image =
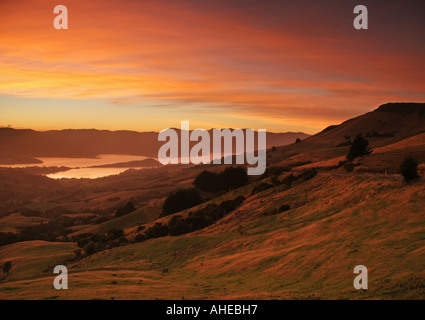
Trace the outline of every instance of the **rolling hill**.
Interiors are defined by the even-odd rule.
[[[169,192],[192,186],[193,179],[204,170],[221,171],[227,166],[202,165],[198,166],[167,166],[146,170],[132,170],[116,176],[92,180],[56,181],[6,169],[0,170],[10,186],[7,198],[9,202],[25,196],[25,201],[2,217],[2,221],[17,231],[25,223],[31,224],[64,216],[77,216],[83,212],[96,212],[97,217],[107,217],[106,221],[89,220],[88,224],[74,224],[66,229],[67,234],[52,241],[24,241],[0,247],[0,262],[13,261],[13,266],[9,276],[0,279],[0,299],[208,299],[425,299],[425,207],[425,179],[406,184],[398,173],[399,163],[409,154],[425,164],[425,104],[400,103],[383,105],[374,111],[329,128],[298,143],[269,149],[267,153],[269,172],[263,176],[253,177],[243,187],[216,194],[203,194],[206,202],[165,217],[161,216],[162,203]],[[244,196],[242,204],[206,227],[179,236],[164,235],[146,240],[137,240],[142,226],[146,229],[190,216],[197,212],[206,212],[213,206],[239,197]],[[77,240],[88,234],[95,238],[104,236],[114,229],[122,229],[126,243],[88,255],[76,254]],[[370,155],[357,158],[354,162],[362,169],[349,172],[337,164],[345,159],[349,146],[346,142],[359,133],[367,136],[374,150]],[[70,272],[69,286],[73,290],[59,291],[52,289],[54,264],[66,264]],[[369,289],[358,291],[353,288],[354,266],[366,265],[369,272]],[[130,200],[137,206],[135,211],[117,218],[113,214],[115,209]],[[30,219],[21,215],[26,207],[42,211],[41,217]],[[19,183],[24,183],[25,188],[20,192]],[[54,188],[55,192],[47,193],[48,188]],[[272,166],[282,170],[273,171]]]
[[[0,155],[0,164],[4,165],[13,164],[38,164],[42,163],[35,157],[50,157],[91,158],[101,154],[117,154],[136,155],[150,157],[157,157],[159,148],[164,142],[158,142],[158,132],[115,131],[88,129],[37,131],[26,129],[0,128],[0,144],[2,148]],[[267,147],[287,145],[293,143],[297,138],[304,139],[310,135],[302,133],[277,133],[267,132]],[[180,130],[176,131],[180,134]]]

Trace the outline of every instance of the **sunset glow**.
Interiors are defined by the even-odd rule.
[[[239,1],[137,1],[127,0],[63,1],[69,11],[69,30],[54,30],[53,25],[55,1],[22,1],[2,0],[0,7],[0,125],[41,130],[71,128],[124,129],[142,131],[158,130],[178,125],[181,120],[189,120],[194,127],[238,127],[261,128],[276,132],[293,131],[316,132],[327,126],[371,110],[383,103],[391,101],[423,102],[425,97],[425,44],[423,3],[414,1],[368,5],[370,17],[369,30],[357,31],[352,27],[354,2],[342,1]]]

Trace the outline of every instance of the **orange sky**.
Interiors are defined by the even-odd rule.
[[[353,27],[355,1],[308,1],[200,0],[138,1],[134,0],[50,1],[0,0],[0,125],[43,130],[69,128],[127,129],[140,131],[157,130],[178,126],[181,120],[191,120],[191,128],[232,127],[264,128],[273,131],[302,131],[313,133],[327,126],[374,109],[380,104],[393,101],[425,101],[425,25],[423,1],[366,1],[369,11],[369,30],[357,31]],[[53,29],[53,8],[59,4],[67,5],[69,12],[69,30]]]

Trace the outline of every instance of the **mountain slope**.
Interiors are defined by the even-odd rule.
[[[425,103],[388,103],[381,106],[372,112],[367,113],[361,116],[348,120],[337,126],[332,126],[324,130],[320,133],[309,138],[307,142],[314,143],[326,143],[334,146],[345,141],[345,136],[353,138],[358,134],[368,135],[372,138],[393,138],[393,140],[399,140],[421,133],[425,132]]]
[[[336,179],[330,174],[320,174],[313,179],[289,189],[276,187],[253,196],[249,196],[241,207],[208,229],[177,237],[163,237],[98,253],[73,263],[69,263],[71,290],[55,292],[56,298],[67,299],[117,298],[166,299],[239,299],[326,298],[330,299],[387,298],[425,298],[425,277],[422,266],[425,262],[425,216],[423,207],[418,200],[425,198],[424,183],[402,186],[401,181],[379,178],[345,177]],[[22,273],[11,274],[8,282],[0,283],[0,294],[4,297],[13,290],[14,297],[27,298],[48,298],[53,294],[43,286],[51,286],[51,271],[49,267],[44,273],[39,273],[30,281],[26,281]],[[353,268],[359,264],[367,265],[369,272],[369,291],[358,291],[353,288]],[[289,204],[292,210],[276,215],[264,217],[263,213],[282,204]],[[32,256],[34,248],[29,248],[27,252]],[[12,245],[2,250],[11,251]]]
[[[269,164],[289,165],[308,161],[313,162],[326,161],[333,158],[344,157],[348,152],[350,142],[359,133],[367,138],[372,148],[377,148],[396,143],[400,141],[420,134],[425,132],[425,103],[389,103],[381,106],[373,111],[352,119],[346,121],[339,125],[330,126],[321,132],[303,140],[301,143],[280,147],[278,150],[270,152]]]

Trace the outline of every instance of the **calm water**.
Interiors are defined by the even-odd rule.
[[[69,170],[46,175],[47,177],[55,179],[70,178],[88,178],[92,179],[109,176],[119,174],[129,169],[139,169],[141,168],[136,168],[83,168],[73,169]]]
[[[133,161],[145,160],[147,157],[142,156],[107,154],[102,155],[99,155],[95,158],[70,158],[48,157],[44,157],[36,158],[44,162],[40,164],[1,165],[4,167],[20,168],[29,166],[48,167],[56,166],[57,167],[66,166],[74,169],[46,175],[46,176],[54,179],[69,178],[93,178],[91,179],[102,177],[118,174],[130,169],[141,169],[136,167],[128,168],[87,168],[93,166],[112,164]]]

